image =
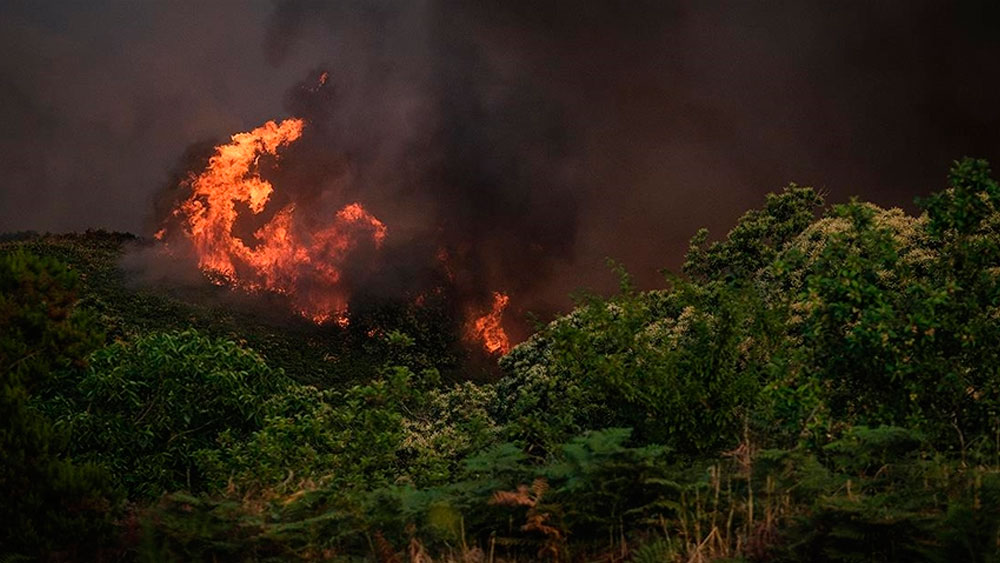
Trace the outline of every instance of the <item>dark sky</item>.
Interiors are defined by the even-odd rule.
[[[793,181],[822,188],[833,202],[855,195],[885,205],[910,205],[914,197],[942,187],[949,162],[966,154],[1000,161],[1000,12],[994,2],[669,1],[587,2],[514,0],[501,3],[431,1],[69,1],[0,2],[0,230],[70,231],[94,227],[141,232],[146,226],[157,193],[189,144],[232,134],[290,114],[289,89],[319,66],[332,72],[342,102],[329,125],[338,127],[337,148],[356,155],[368,182],[403,183],[398,171],[417,148],[444,162],[437,203],[475,199],[464,192],[482,187],[495,204],[460,207],[450,217],[492,209],[484,221],[522,222],[529,231],[544,222],[571,233],[551,240],[562,247],[548,266],[554,294],[607,282],[604,257],[618,257],[647,284],[662,266],[677,267],[690,235],[702,225],[721,235],[766,193]],[[495,230],[489,244],[504,244],[503,230]]]

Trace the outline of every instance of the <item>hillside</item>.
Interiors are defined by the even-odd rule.
[[[123,255],[144,243],[126,234],[12,235],[0,242],[0,319],[8,329],[0,339],[3,372],[0,496],[10,499],[0,517],[16,524],[0,535],[0,552],[59,560],[238,560],[515,561],[519,560],[708,561],[995,560],[1000,554],[1000,251],[1000,189],[984,161],[955,162],[945,189],[920,201],[919,217],[859,201],[827,207],[814,189],[791,185],[743,216],[729,234],[711,243],[705,231],[695,234],[682,272],[668,275],[661,290],[638,292],[620,267],[621,291],[612,297],[582,296],[575,310],[543,327],[491,367],[463,350],[446,308],[377,304],[362,309],[347,328],[320,326],[272,310],[271,297],[236,303],[227,290],[207,283],[181,288],[137,281],[122,265]]]
[[[231,340],[254,350],[294,379],[321,387],[342,387],[374,377],[374,368],[386,352],[381,339],[368,336],[374,326],[384,333],[400,329],[414,336],[423,354],[434,358],[433,365],[452,376],[467,355],[448,326],[447,313],[433,303],[421,309],[397,303],[380,303],[369,305],[355,316],[355,323],[347,329],[331,324],[319,326],[297,315],[288,313],[289,307],[280,296],[267,294],[245,297],[203,279],[198,282],[179,283],[173,278],[156,278],[142,271],[151,243],[127,233],[89,231],[81,234],[54,234],[20,233],[0,237],[0,252],[8,253],[20,250],[39,256],[57,259],[79,274],[80,304],[97,315],[109,341],[132,338],[155,331],[195,329],[211,337]]]

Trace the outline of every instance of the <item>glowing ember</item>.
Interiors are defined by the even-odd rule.
[[[323,71],[318,78],[317,83],[315,86],[308,88],[312,93],[317,91],[326,84],[329,78],[329,74],[327,71]]]
[[[471,324],[471,338],[481,342],[486,352],[492,355],[503,355],[510,351],[510,341],[501,324],[503,312],[509,301],[509,296],[499,292],[494,292],[492,310],[488,313],[474,320]]]
[[[288,295],[302,315],[318,323],[333,321],[345,327],[348,295],[338,286],[342,269],[349,255],[362,241],[369,240],[378,248],[387,236],[386,226],[357,203],[346,205],[333,216],[327,225],[318,228],[305,226],[298,221],[294,204],[285,205],[253,234],[256,243],[250,246],[233,233],[240,214],[239,202],[255,216],[264,212],[274,190],[272,184],[259,175],[260,156],[269,155],[278,158],[278,150],[301,138],[304,122],[299,119],[288,119],[278,123],[270,121],[252,131],[233,135],[230,143],[218,146],[205,171],[187,181],[192,193],[172,214],[182,219],[184,235],[192,244],[202,270],[213,275],[220,282],[251,291],[262,289]],[[162,229],[156,236],[163,240],[164,234]]]

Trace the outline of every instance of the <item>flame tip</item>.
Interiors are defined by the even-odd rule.
[[[509,303],[509,294],[499,291],[494,291],[491,311],[473,320],[470,329],[470,339],[480,341],[485,351],[491,355],[504,355],[508,353],[511,347],[509,338],[502,325],[503,313]]]

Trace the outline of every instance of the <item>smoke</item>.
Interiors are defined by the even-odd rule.
[[[163,178],[190,142],[224,137],[227,133],[268,118],[280,104],[284,90],[302,73],[299,68],[275,69],[265,65],[260,55],[261,27],[270,7],[268,2],[20,2],[0,2],[0,122],[5,130],[0,140],[0,231],[27,229],[58,231],[104,228],[139,232]]]
[[[511,291],[520,307],[542,310],[579,286],[608,287],[604,256],[622,259],[644,284],[654,283],[659,266],[676,266],[692,232],[704,224],[722,234],[740,212],[759,203],[760,195],[792,181],[817,184],[836,202],[857,194],[886,205],[908,205],[914,196],[939,188],[949,161],[967,153],[996,157],[1000,152],[1000,109],[990,94],[1000,85],[1000,42],[985,23],[998,13],[992,4],[908,2],[904,11],[892,4],[642,2],[513,2],[495,3],[370,1],[336,3],[284,0],[276,3],[266,29],[265,57],[278,68],[294,57],[310,59],[330,71],[334,97],[319,105],[302,84],[292,92],[286,109],[321,125],[318,146],[348,156],[340,199],[361,198],[390,225],[408,225],[458,254],[460,279],[485,296],[494,287]]]
[[[360,200],[391,229],[383,260],[400,266],[357,285],[382,294],[429,277],[428,257],[447,247],[459,287],[483,300],[495,289],[511,291],[514,309],[564,307],[567,292],[582,286],[604,289],[612,284],[603,258],[619,258],[645,286],[656,284],[658,268],[678,266],[690,235],[702,225],[721,236],[741,213],[789,181],[818,185],[836,202],[855,194],[883,205],[908,205],[914,196],[941,188],[949,161],[966,154],[1000,160],[1000,40],[997,4],[989,2],[704,2],[691,0],[618,2],[483,2],[355,0],[335,2],[99,3],[60,10],[10,2],[0,9],[0,117],[8,133],[0,139],[0,229],[140,228],[164,177],[189,143],[251,129],[267,120],[294,115],[310,121],[301,142],[290,146],[272,179],[276,187],[304,200],[318,217],[350,201]],[[329,88],[311,91],[320,70],[330,71]]]

